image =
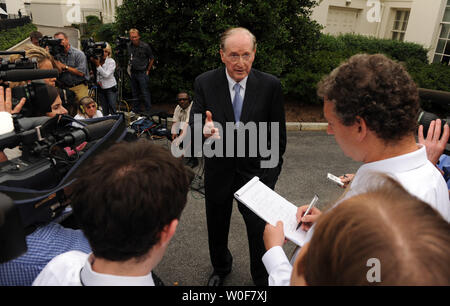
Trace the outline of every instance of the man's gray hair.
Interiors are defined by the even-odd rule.
[[[227,29],[224,33],[223,32],[220,38],[220,48],[221,50],[225,50],[225,43],[228,38],[232,35],[238,32],[242,32],[248,34],[250,37],[252,41],[253,45],[253,50],[255,50],[257,45],[256,41],[256,37],[247,29],[242,27],[234,27],[236,28],[231,28]]]

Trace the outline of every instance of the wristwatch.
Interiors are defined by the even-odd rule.
[[[67,71],[69,68],[66,64],[63,70],[63,71]]]

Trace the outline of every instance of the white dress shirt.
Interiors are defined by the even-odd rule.
[[[394,178],[410,193],[427,203],[438,211],[448,223],[450,220],[450,206],[449,195],[446,183],[442,175],[436,168],[427,158],[425,146],[418,144],[419,149],[413,152],[399,156],[362,165],[356,173],[349,190],[334,206],[335,207],[342,201],[358,194],[366,192],[370,187],[370,178],[376,173],[388,174]],[[292,265],[299,252],[299,248],[290,261],[288,259],[282,248],[278,246],[270,249],[264,254],[262,260],[269,275],[269,285],[274,286],[288,286],[290,283],[290,279],[292,271]],[[314,232],[315,225],[313,225],[308,232],[304,243],[310,241]]]
[[[115,61],[111,58],[107,57],[109,58],[106,58],[104,64],[98,67],[97,68],[97,81],[100,85],[102,89],[107,89],[112,87],[116,85],[117,84],[116,80],[114,76],[116,65]]]
[[[94,258],[92,254],[88,254],[78,251],[70,251],[59,255],[50,261],[33,282],[33,286],[120,286],[155,286],[151,272],[144,276],[120,276],[98,273],[92,270],[92,265]]]

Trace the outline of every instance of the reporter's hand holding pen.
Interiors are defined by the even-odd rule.
[[[320,216],[321,212],[321,211],[314,206],[317,202],[319,197],[315,196],[309,205],[306,205],[298,207],[296,216],[297,220],[299,223],[297,227],[297,231],[301,227],[301,230],[308,231],[316,221],[319,216]]]

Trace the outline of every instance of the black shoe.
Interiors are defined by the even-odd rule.
[[[213,272],[211,276],[210,276],[208,281],[207,286],[211,286],[215,287],[219,286],[223,286],[223,285],[226,275],[225,276],[217,274],[216,272]]]

